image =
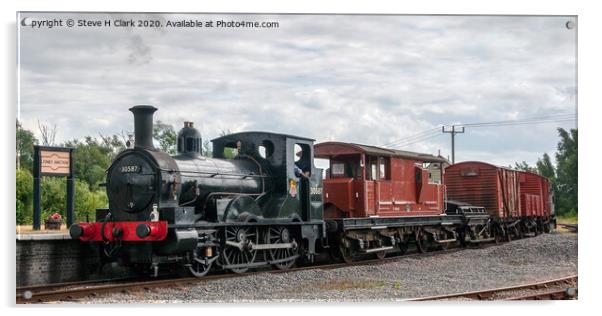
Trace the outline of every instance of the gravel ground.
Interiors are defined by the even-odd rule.
[[[264,273],[251,276],[204,282],[192,286],[156,289],[125,294],[113,294],[92,299],[81,299],[77,303],[194,303],[217,302],[278,302],[395,301],[411,298],[487,289],[515,285],[571,275],[577,273],[577,234],[551,233],[480,249],[473,248],[455,252],[423,257],[400,258],[398,261],[371,266],[356,266],[327,270],[317,269],[277,274]]]

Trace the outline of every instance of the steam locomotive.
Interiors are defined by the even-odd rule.
[[[289,135],[255,132],[231,134],[213,140],[213,158],[202,157],[202,136],[188,121],[177,136],[177,155],[171,156],[154,148],[152,140],[154,106],[134,106],[129,110],[134,114],[135,142],[133,149],[127,149],[119,154],[108,169],[106,185],[110,208],[97,211],[97,222],[72,225],[70,232],[72,237],[84,241],[103,242],[105,257],[115,257],[128,265],[151,266],[156,275],[160,264],[181,263],[195,276],[204,276],[215,263],[222,269],[244,272],[250,268],[271,265],[282,269],[290,267],[301,255],[311,258],[325,235],[325,227],[322,218],[322,187],[321,170],[313,167],[313,140]],[[297,163],[308,176],[295,176],[293,151],[296,144],[301,148]]]
[[[444,185],[430,183],[421,163],[441,163],[441,161],[414,154],[364,147],[362,152],[347,152],[338,145],[333,147],[321,146],[320,155],[332,158],[326,179],[323,183],[323,170],[314,166],[314,140],[298,136],[261,132],[245,132],[227,135],[213,139],[213,157],[203,157],[201,135],[191,122],[185,122],[177,137],[177,154],[172,156],[155,148],[152,139],[154,106],[141,105],[130,108],[134,116],[135,141],[133,147],[122,151],[107,170],[106,186],[109,202],[109,209],[97,209],[95,222],[74,224],[70,228],[70,237],[98,245],[102,252],[103,261],[113,261],[158,275],[161,266],[179,267],[200,278],[213,269],[229,270],[239,274],[253,268],[272,266],[278,269],[288,269],[299,261],[312,261],[318,253],[328,253],[335,257],[349,262],[361,255],[376,254],[380,259],[391,251],[405,252],[409,243],[415,243],[419,251],[427,251],[434,247],[444,248],[451,243],[476,243],[498,240],[504,236],[506,225],[488,214],[486,208],[460,202],[444,201]],[[550,213],[538,214],[540,224],[549,223]],[[401,196],[376,189],[386,187],[385,182],[389,183],[388,192],[404,191]],[[379,154],[378,160],[371,160],[371,154]],[[403,170],[397,176],[392,170]],[[390,164],[380,165],[380,159]],[[341,158],[349,165],[340,164]]]

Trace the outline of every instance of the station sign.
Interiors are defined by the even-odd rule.
[[[43,176],[63,177],[67,177],[66,186],[66,205],[65,210],[67,222],[66,223],[68,227],[73,223],[74,215],[74,189],[73,166],[73,148],[63,147],[55,147],[34,145],[33,187],[33,230],[40,230],[41,224],[41,181]]]
[[[71,151],[59,151],[50,149],[46,149],[40,148],[40,171],[42,175],[66,176],[70,175],[71,171]]]

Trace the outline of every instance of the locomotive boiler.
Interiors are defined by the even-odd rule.
[[[117,156],[107,171],[106,189],[109,201],[108,209],[97,210],[97,222],[72,225],[70,235],[81,240],[99,242],[105,258],[126,264],[151,267],[156,275],[160,264],[180,263],[197,276],[206,274],[215,262],[222,269],[243,272],[252,267],[273,265],[279,268],[288,268],[300,257],[312,258],[316,248],[316,242],[325,233],[322,219],[321,170],[313,167],[313,140],[289,135],[259,132],[249,132],[227,135],[213,140],[213,157],[203,157],[202,152],[202,138],[191,122],[186,122],[177,139],[177,154],[172,156],[155,148],[152,139],[154,106],[141,105],[129,109],[134,114],[135,140],[133,148],[126,149]],[[297,166],[304,166],[303,174],[295,173]],[[295,147],[301,150],[295,156]]]

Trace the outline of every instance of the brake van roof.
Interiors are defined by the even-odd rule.
[[[399,158],[427,162],[432,162],[449,163],[449,161],[442,157],[428,154],[385,148],[374,146],[354,143],[334,142],[325,142],[314,145],[315,158],[329,158],[336,155],[353,154],[363,154]]]

